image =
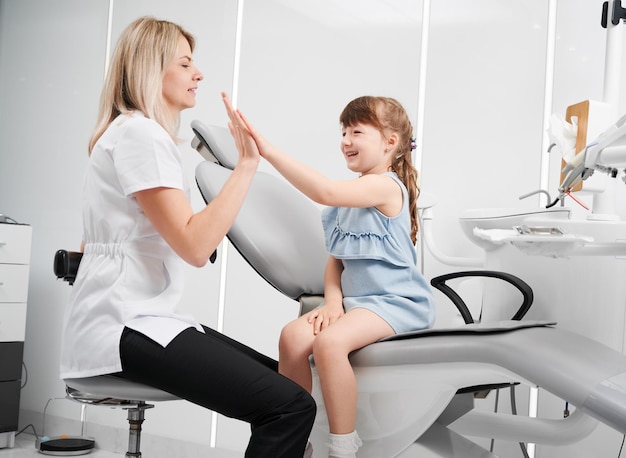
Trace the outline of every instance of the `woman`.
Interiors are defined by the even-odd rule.
[[[83,256],[65,319],[61,360],[61,379],[113,374],[161,389],[227,416],[250,422],[252,431],[245,457],[302,458],[315,415],[315,403],[307,392],[277,371],[277,362],[175,311],[183,289],[182,261],[199,267],[204,265],[225,235],[242,204],[260,159],[258,151],[249,138],[234,133],[240,154],[238,163],[220,194],[197,214],[191,208],[180,153],[175,144],[181,110],[195,106],[195,92],[203,76],[193,63],[194,37],[178,25],[145,16],[133,22],[123,33],[115,50],[102,94],[97,125],[89,145],[90,157],[85,178],[83,198]]]

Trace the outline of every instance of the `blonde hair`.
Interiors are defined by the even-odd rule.
[[[114,119],[121,114],[127,114],[135,110],[142,112],[145,116],[158,122],[176,142],[180,118],[171,119],[171,114],[167,111],[162,92],[163,77],[166,69],[175,57],[180,37],[183,36],[188,42],[193,53],[195,40],[193,36],[180,26],[171,22],[147,16],[136,20],[127,27],[122,34],[113,53],[101,96],[96,126],[89,143],[90,154],[95,144]]]
[[[398,135],[399,140],[391,166],[390,170],[396,173],[407,189],[409,200],[409,209],[411,221],[411,240],[416,244],[418,228],[417,201],[420,191],[418,183],[418,173],[412,163],[413,135],[413,128],[405,109],[397,100],[387,97],[363,96],[353,100],[345,107],[340,116],[340,123],[344,126],[353,126],[359,123],[371,125],[378,129],[386,139],[390,131]]]

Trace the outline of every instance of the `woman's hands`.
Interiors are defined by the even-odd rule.
[[[320,333],[324,329],[332,324],[344,315],[345,313],[341,304],[336,305],[334,304],[324,304],[324,305],[306,314],[308,323],[312,324],[313,328],[313,334],[316,335]]]

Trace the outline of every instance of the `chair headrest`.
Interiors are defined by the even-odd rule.
[[[205,159],[219,164],[231,170],[236,166],[239,155],[234,140],[227,127],[212,125],[206,125],[198,120],[194,120],[190,123],[195,136],[192,145]]]
[[[244,203],[235,221],[227,235],[230,241],[249,264],[269,283],[288,297],[297,300],[303,295],[323,295],[323,278],[327,257],[319,208],[311,201],[283,179],[277,176],[257,171]],[[196,170],[196,180],[204,200],[208,203],[215,198],[232,172],[216,163],[206,161],[199,164]]]

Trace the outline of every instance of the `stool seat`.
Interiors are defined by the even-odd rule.
[[[80,397],[97,399],[112,398],[119,400],[138,401],[150,401],[157,402],[181,399],[176,396],[156,388],[141,384],[119,377],[112,375],[101,375],[92,377],[64,379],[64,381],[67,387]]]
[[[90,377],[65,379],[67,397],[84,405],[91,405],[117,407],[126,410],[129,426],[129,444],[126,458],[141,458],[140,444],[142,424],[145,418],[145,411],[155,406],[147,402],[179,400],[180,398],[164,391],[112,375],[101,375]]]

